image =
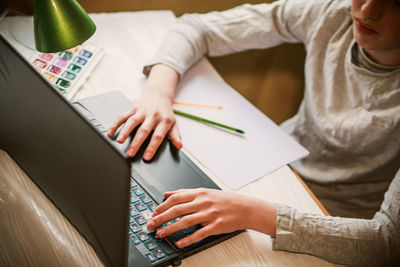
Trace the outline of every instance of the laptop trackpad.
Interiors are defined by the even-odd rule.
[[[164,140],[164,141],[151,161],[147,162],[142,159],[144,151],[148,144],[144,144],[133,160],[132,176],[152,195],[156,202],[161,203],[163,199],[163,193],[166,191],[172,191],[184,188],[197,188],[202,187],[219,189],[219,187],[208,178],[182,151],[178,151],[168,140]]]

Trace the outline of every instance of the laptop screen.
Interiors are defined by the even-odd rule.
[[[130,165],[127,159],[97,132],[70,104],[65,98],[61,95],[0,35],[0,148],[7,151],[43,192],[87,239],[105,264],[120,266],[126,265],[127,261],[128,241],[126,229],[128,229],[128,213],[130,174]]]

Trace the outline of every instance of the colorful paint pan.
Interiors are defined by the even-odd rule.
[[[82,46],[78,46],[67,50],[56,53],[43,53],[37,52],[31,61],[38,71],[63,94],[70,97],[80,88],[92,71],[94,67],[100,60],[103,56],[104,53],[102,49],[92,44],[83,44]]]

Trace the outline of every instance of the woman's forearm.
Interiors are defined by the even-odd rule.
[[[264,233],[273,237],[275,237],[276,233],[276,206],[273,204],[256,198],[252,198],[249,207],[250,211],[248,221],[249,224],[247,228]]]
[[[147,81],[144,91],[144,93],[157,93],[167,97],[172,101],[174,96],[177,85],[179,80],[179,76],[178,72],[171,67],[163,64],[155,64],[152,68]]]

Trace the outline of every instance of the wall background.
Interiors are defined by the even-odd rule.
[[[294,115],[297,110],[303,96],[304,80],[303,69],[305,54],[303,46],[299,44],[286,44],[267,50],[253,50],[216,58],[209,59],[217,70],[228,83],[273,120],[278,124]],[[272,1],[251,0],[247,1],[239,0],[111,0],[78,0],[88,13],[107,12],[153,10],[170,9],[178,16],[193,12],[202,13],[217,10],[224,10],[245,3],[251,3],[255,4]],[[7,7],[31,15],[33,11],[34,0],[0,0],[0,12]]]

